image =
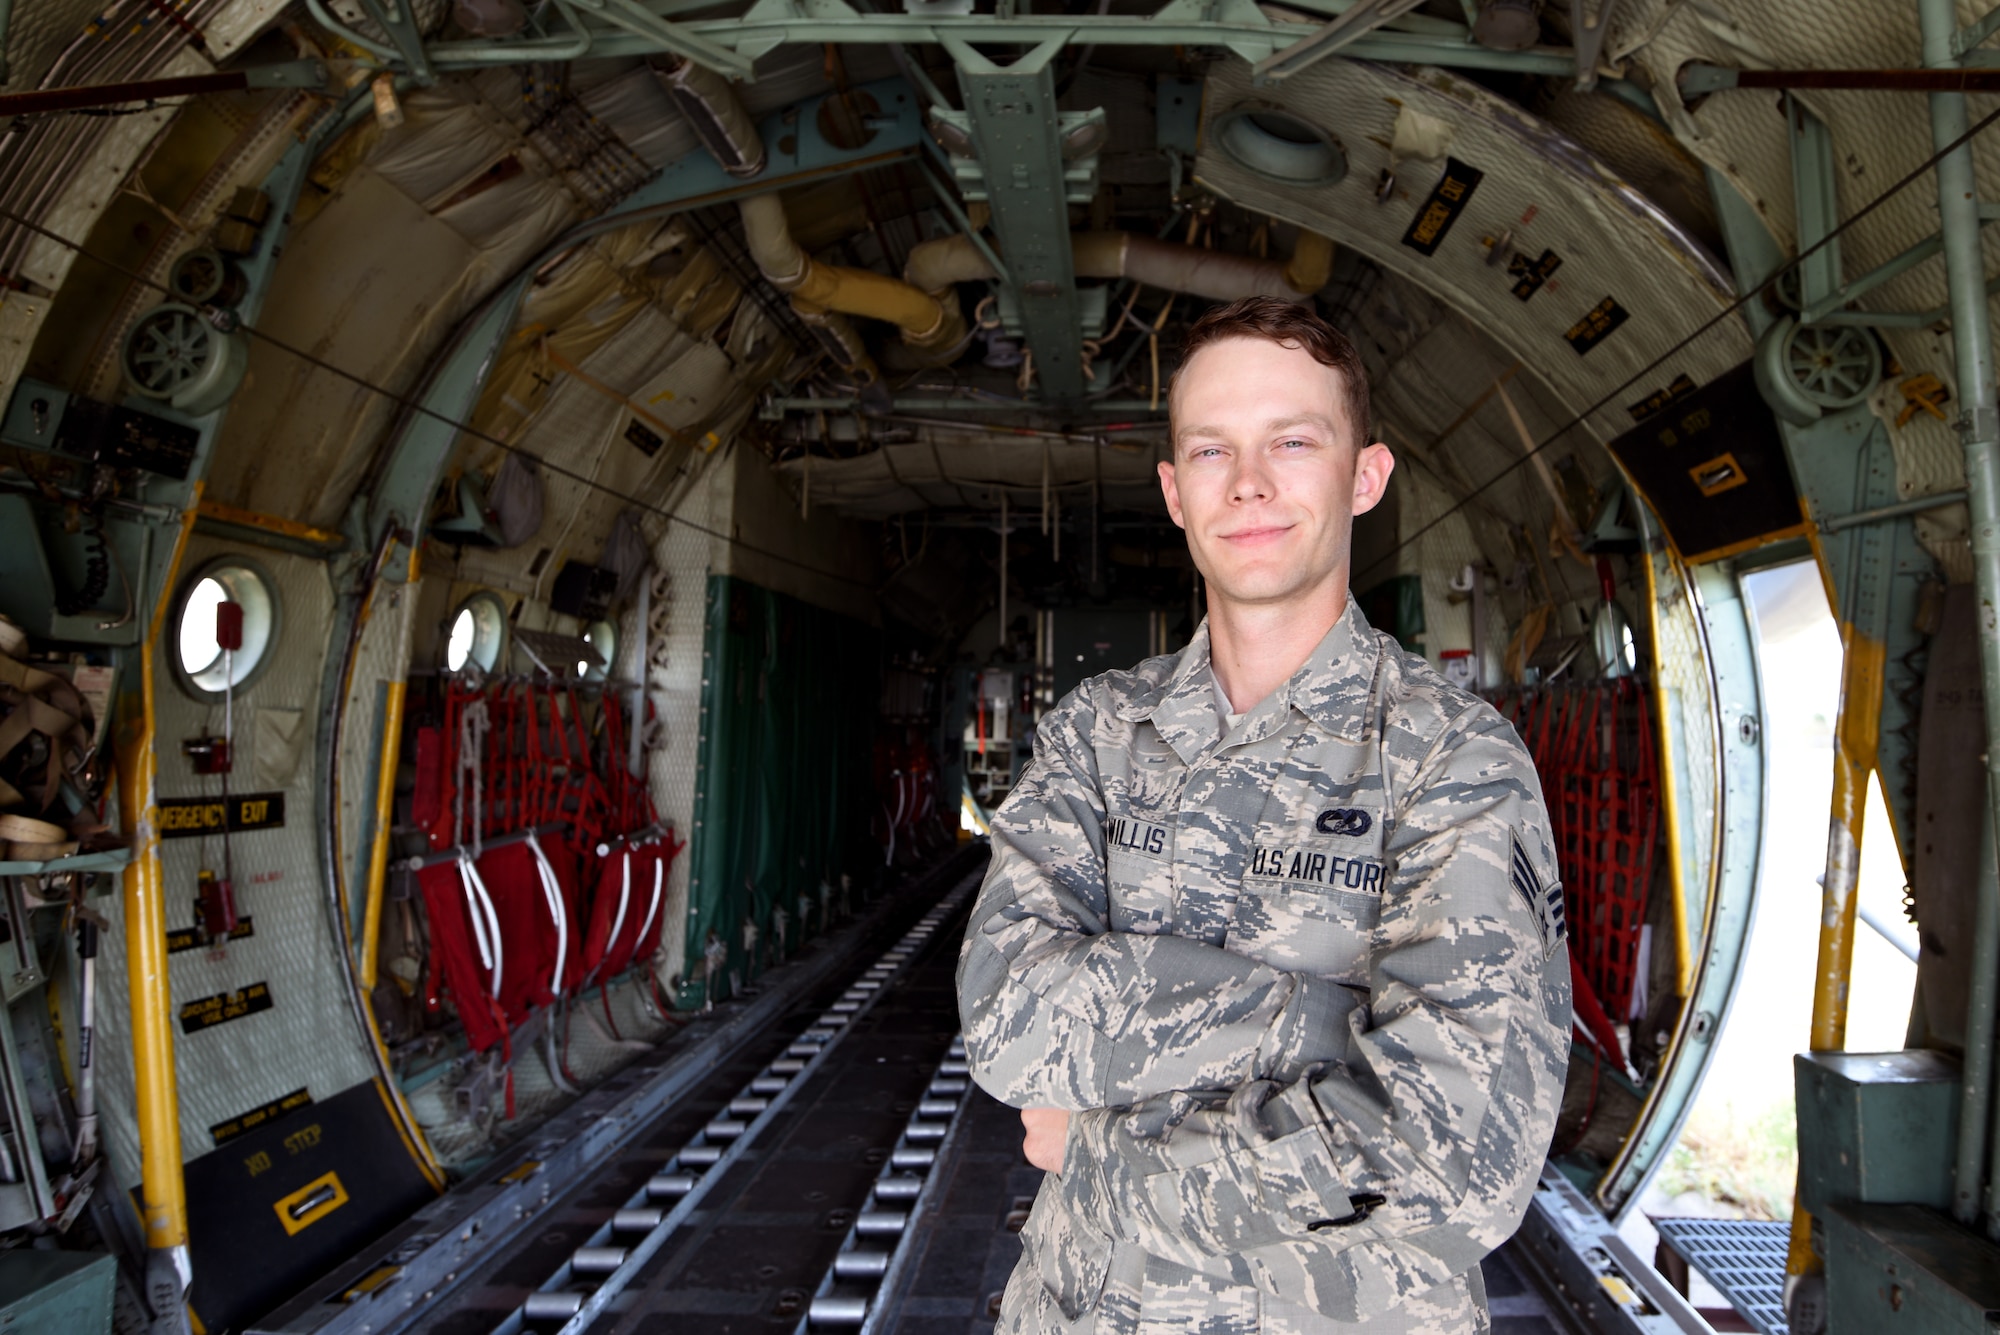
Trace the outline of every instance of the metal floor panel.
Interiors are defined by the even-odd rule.
[[[1019,1113],[975,1088],[969,1097],[956,1147],[936,1171],[947,1175],[938,1213],[926,1226],[901,1293],[884,1296],[881,1335],[992,1335],[996,1303],[1022,1251],[1018,1235],[1009,1229],[1009,1216],[1032,1200],[1045,1176],[1021,1157]],[[1482,1262],[1494,1335],[1567,1335],[1568,1327],[1556,1320],[1547,1304],[1511,1258],[1515,1243],[1509,1243]]]
[[[1727,1298],[1736,1310],[1766,1335],[1788,1335],[1783,1296],[1790,1227],[1788,1222],[1683,1217],[1655,1219],[1660,1236],[1696,1270]]]

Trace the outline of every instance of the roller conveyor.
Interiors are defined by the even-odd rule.
[[[837,1047],[846,1023],[876,1005],[884,981],[912,968],[918,939],[945,959],[941,1011],[935,1051],[941,1052],[957,1019],[949,998],[949,970],[958,940],[943,900],[959,906],[977,885],[984,858],[965,849],[760,980],[756,991],[690,1023],[686,1031],[572,1104],[475,1177],[417,1213],[409,1222],[252,1327],[253,1332],[385,1334],[401,1331],[487,1332],[521,1313],[527,1299],[585,1248],[622,1247],[630,1254],[723,1160],[737,1138],[730,1128],[774,1115],[818,1055]],[[568,1298],[536,1297],[533,1326],[570,1319]],[[594,1252],[583,1264],[605,1273],[605,1252]],[[880,972],[862,989],[858,961]]]

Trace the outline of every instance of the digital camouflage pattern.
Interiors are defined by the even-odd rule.
[[[1215,704],[1206,623],[1183,652],[1088,680],[1040,722],[1033,761],[992,821],[993,860],[973,913],[958,972],[962,1017],[974,1078],[1004,1103],[1071,1110],[1063,1174],[1048,1178],[1023,1233],[1024,1253],[1004,1297],[999,1331],[1220,1335],[1483,1331],[1489,1326],[1477,1263],[1518,1227],[1554,1129],[1567,1059],[1571,1005],[1560,888],[1538,778],[1511,724],[1370,627],[1352,601],[1303,667],[1226,734]]]

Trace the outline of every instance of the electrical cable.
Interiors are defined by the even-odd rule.
[[[2000,120],[2000,108],[1982,118],[1954,140],[1938,150],[1819,240],[1773,271],[1764,281],[1739,297],[1553,431],[1550,435],[1486,479],[1434,518],[1363,568],[1351,572],[1354,579],[1381,567],[1557,441],[1624,394],[1674,356],[1766,292],[1813,255],[1834,242],[1842,234],[1934,168],[1939,161]]]
[[[413,397],[379,385],[251,325],[239,323],[233,330],[256,339],[349,383],[476,440],[520,457],[554,474],[709,537],[783,564],[814,573],[828,580],[873,590],[873,584],[744,540],[725,531],[704,525],[628,494],[429,407]],[[121,275],[132,282],[179,301],[166,285],[99,254],[1,206],[0,220],[8,221]]]

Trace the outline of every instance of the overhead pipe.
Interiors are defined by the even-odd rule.
[[[689,59],[666,59],[652,64],[657,81],[703,145],[729,175],[742,179],[753,178],[763,172],[768,161],[766,148],[754,122],[724,76]]]
[[[843,314],[869,317],[898,325],[905,344],[924,361],[949,361],[966,339],[966,322],[954,294],[937,295],[914,284],[867,270],[817,263],[792,238],[781,201],[774,192],[745,198],[739,202],[748,250],[768,281],[791,297],[794,308],[810,322],[814,315]]]
[[[1072,233],[1073,269],[1079,278],[1108,279],[1126,278],[1143,285],[1217,301],[1232,301],[1253,296],[1272,296],[1297,303],[1323,288],[1331,276],[1334,242],[1319,233],[1302,230],[1290,260],[1280,262],[1166,241],[1145,234],[1119,231]],[[913,248],[904,269],[905,282],[927,291],[942,291],[959,282],[991,281],[997,276],[991,264],[964,235],[926,241]]]
[[[927,365],[950,361],[963,345],[968,329],[954,294],[937,295],[872,271],[817,263],[795,242],[778,195],[769,192],[739,200],[747,247],[766,280],[792,298],[793,307],[829,347],[844,350],[845,365],[869,383],[880,377],[843,315],[856,315],[897,324],[905,344]],[[767,161],[763,142],[729,80],[688,60],[669,67],[654,67],[657,77],[709,151],[731,175],[747,179],[762,173]]]

